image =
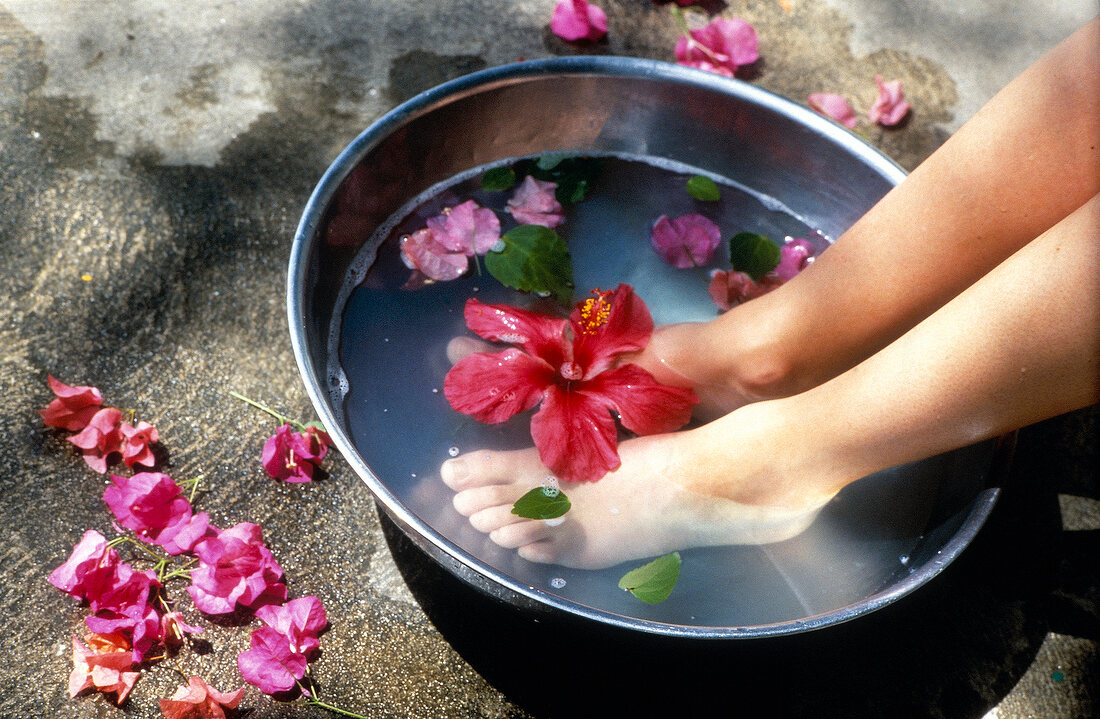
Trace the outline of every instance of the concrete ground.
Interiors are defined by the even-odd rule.
[[[180,679],[172,669],[201,674],[222,690],[240,685],[234,656],[248,645],[244,628],[210,623],[197,646],[147,670],[121,711],[100,697],[67,698],[71,634],[80,632],[85,611],[44,581],[86,528],[112,531],[101,501],[102,480],[87,469],[57,432],[44,429],[35,411],[47,403],[46,375],[101,387],[109,403],[132,409],[159,428],[170,475],[207,477],[196,503],[220,527],[243,521],[260,523],[295,596],[317,594],[332,622],[314,671],[324,700],[371,717],[515,717],[544,715],[551,707],[445,630],[447,617],[406,585],[393,562],[367,490],[339,458],[327,461],[328,477],[308,485],[275,484],[262,474],[257,455],[273,424],[225,393],[235,389],[305,420],[313,415],[292,358],[284,306],[284,285],[290,238],[312,186],[339,150],[380,114],[414,94],[453,76],[517,60],[578,53],[546,30],[554,0],[144,0],[0,0],[0,302],[0,383],[7,406],[0,416],[0,519],[5,527],[0,590],[0,717],[153,717]],[[968,563],[940,584],[1003,611],[995,621],[957,621],[915,674],[881,674],[870,656],[857,674],[796,702],[797,686],[764,698],[732,676],[722,691],[764,716],[798,713],[803,716],[1086,717],[1096,712],[1098,663],[1096,408],[1022,431],[1015,475],[1037,498],[1031,507],[1011,503]],[[870,104],[875,73],[902,81],[915,113],[902,129],[869,131],[866,138],[910,170],[1010,79],[1098,10],[1094,0],[731,0],[720,11],[755,24],[763,58],[751,82],[801,102],[811,91],[840,91]],[[594,52],[671,60],[677,31],[666,7],[646,0],[598,0],[609,14],[610,36]],[[277,704],[249,687],[243,717],[329,717],[322,709]],[[568,694],[579,673],[573,665],[554,677],[532,671],[531,683],[553,680]],[[535,650],[495,637],[497,654],[521,663]],[[904,637],[904,615],[894,613],[881,626]],[[1024,526],[1035,526],[1036,543],[1012,544]],[[578,660],[585,682],[597,681],[602,669]]]

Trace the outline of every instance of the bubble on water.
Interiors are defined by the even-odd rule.
[[[908,555],[901,555],[899,558],[900,563],[903,565],[908,565],[910,558]]]
[[[558,478],[553,475],[547,475],[541,482],[542,486],[545,487],[560,490],[560,484]]]
[[[565,520],[565,516],[544,520],[545,525],[551,527],[555,527],[561,525]]]
[[[556,487],[544,486],[541,491],[544,496],[548,498],[556,498],[561,493],[560,489]]]
[[[414,472],[415,473],[411,473],[411,478],[416,478],[417,476],[418,475]]]
[[[474,286],[473,288],[472,286],[472,292],[476,293],[480,291],[480,289],[478,286]]]
[[[565,587],[567,583],[565,579],[560,577],[554,577],[550,582],[551,587],[557,589],[561,589]]]
[[[438,394],[439,390],[438,388],[432,388],[432,390],[431,390],[433,394]]]
[[[489,250],[495,253],[500,253],[505,250],[507,246],[505,241],[503,238],[499,238]]]
[[[616,507],[611,507],[609,510],[610,514],[614,515],[618,515],[620,514],[620,510]]]
[[[459,447],[455,446],[452,446],[447,449],[449,456],[453,457],[457,457],[459,455],[460,451]]]

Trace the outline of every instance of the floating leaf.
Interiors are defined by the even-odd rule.
[[[485,256],[485,265],[490,274],[506,286],[523,291],[552,296],[564,306],[569,306],[572,298],[573,280],[573,269],[570,255],[564,241],[551,229],[537,225],[520,225],[501,236],[502,249],[495,249]]]
[[[501,191],[509,189],[515,185],[517,179],[515,171],[510,167],[497,167],[487,171],[482,175],[481,182],[481,189],[489,191]]]
[[[514,503],[511,513],[524,518],[540,520],[552,519],[563,516],[571,507],[570,501],[559,488],[547,486],[541,486],[532,489]]]
[[[730,239],[730,260],[734,270],[748,274],[754,281],[758,281],[777,266],[781,259],[781,250],[779,245],[764,236],[749,232],[741,232]]]
[[[678,552],[673,552],[627,572],[618,583],[619,588],[630,592],[640,600],[649,604],[656,604],[666,600],[677,583],[681,567],[681,558]]]
[[[718,185],[711,179],[705,176],[699,175],[694,175],[686,182],[686,190],[695,200],[714,202],[720,200],[720,193]]]

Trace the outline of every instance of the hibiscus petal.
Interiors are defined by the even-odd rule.
[[[638,434],[653,434],[673,431],[685,425],[690,419],[693,406],[699,401],[691,389],[668,386],[658,383],[647,370],[633,364],[625,364],[600,374],[584,384],[582,392],[617,410],[624,427]]]
[[[710,262],[717,247],[721,241],[721,233],[717,224],[702,215],[693,213],[673,219],[663,215],[655,222],[651,232],[651,245],[662,258],[666,262],[682,269],[701,266]]]
[[[593,326],[585,314],[590,314],[590,306],[586,306],[585,302],[578,303],[570,318],[574,334],[573,359],[583,370],[583,375],[587,380],[610,366],[621,353],[639,351],[646,346],[654,326],[652,318],[645,304],[629,284],[620,284],[607,300],[602,293],[599,300],[610,303],[606,321]]]
[[[450,369],[444,380],[444,394],[454,409],[485,423],[500,423],[537,405],[545,389],[554,380],[555,370],[544,361],[511,347],[499,353],[476,353],[463,358]]]
[[[485,304],[472,298],[465,303],[464,318],[469,329],[487,340],[518,345],[527,353],[543,360],[553,366],[558,366],[567,356],[568,352],[564,337],[566,321],[562,319],[540,314],[503,304]]]
[[[817,112],[830,118],[851,129],[855,128],[858,121],[854,110],[848,102],[842,95],[830,93],[812,93],[808,97],[809,106]]]
[[[531,433],[541,461],[563,481],[595,481],[620,465],[616,449],[617,430],[607,406],[600,400],[580,391],[566,391],[552,385],[546,392],[541,408],[531,419]]]

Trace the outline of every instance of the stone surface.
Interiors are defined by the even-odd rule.
[[[286,264],[294,226],[314,183],[342,147],[389,107],[452,76],[521,59],[580,52],[546,31],[553,0],[332,0],[91,2],[0,0],[0,302],[0,383],[7,405],[0,417],[0,515],[5,525],[0,603],[6,629],[0,635],[0,717],[152,717],[184,673],[200,673],[221,690],[240,685],[234,658],[249,642],[245,627],[211,622],[195,647],[146,671],[123,711],[98,696],[67,698],[71,634],[81,634],[85,610],[44,581],[88,527],[112,533],[101,495],[104,481],[83,464],[60,433],[43,428],[35,410],[49,401],[45,375],[102,388],[108,403],[130,409],[160,429],[167,472],[180,479],[205,476],[195,503],[220,527],[243,521],[259,522],[295,596],[317,594],[327,606],[332,625],[313,670],[325,701],[374,717],[518,717],[541,713],[547,706],[473,651],[460,655],[417,604],[392,561],[368,491],[339,458],[326,461],[327,477],[308,485],[278,485],[262,474],[258,452],[276,423],[226,394],[236,390],[304,420],[313,416],[291,354],[284,303]],[[817,89],[846,93],[866,106],[874,98],[874,74],[902,80],[916,111],[904,128],[867,130],[867,138],[908,169],[914,167],[1001,85],[1095,10],[1093,2],[864,2],[860,0],[740,0],[722,11],[749,19],[760,32],[762,57],[750,81],[798,101]],[[1096,508],[1096,473],[1096,412],[1086,410],[1022,432],[1016,475],[1061,511],[1065,530],[1034,550],[1035,578],[978,576],[1000,599],[998,621],[984,624],[969,653],[949,654],[950,638],[927,645],[930,687],[926,706],[913,705],[913,716],[1086,717],[1096,708],[1097,674]],[[643,0],[605,0],[611,32],[592,52],[670,59],[678,31],[666,7]],[[244,703],[253,717],[328,717],[321,709],[275,704],[250,687]],[[827,691],[817,715],[830,715],[829,706],[858,707],[856,682]],[[499,656],[527,649],[494,636]],[[168,595],[192,612],[182,586],[171,585]],[[876,687],[878,706],[889,706],[889,687]],[[574,666],[552,678],[568,688]]]

